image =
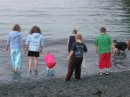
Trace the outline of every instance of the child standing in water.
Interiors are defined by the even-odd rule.
[[[83,43],[82,42],[82,36],[80,34],[76,35],[75,39],[76,37],[76,41],[77,42],[73,43],[73,45],[69,54],[67,58],[67,59],[69,62],[68,72],[66,76],[65,81],[69,81],[70,80],[74,70],[75,70],[75,79],[80,80],[81,70],[81,66],[83,59],[83,53],[86,52],[87,52],[87,48],[85,44]]]
[[[118,42],[117,40],[113,40],[112,46],[114,47],[112,48],[114,53],[122,53],[126,50],[128,46],[126,42]]]
[[[35,67],[35,75],[38,76],[38,70],[37,72],[38,62],[38,58],[40,54],[41,52],[42,54],[42,51],[44,43],[43,37],[41,33],[41,29],[37,26],[33,26],[32,29],[31,29],[29,34],[26,40],[25,54],[27,49],[28,50],[29,62],[29,68],[30,76],[32,74],[31,70],[33,61],[34,61]]]
[[[54,73],[54,67],[56,64],[56,62],[53,54],[52,54],[49,50],[45,56],[44,55],[44,60],[46,64],[47,68],[46,76],[48,77],[56,75]]]
[[[74,42],[76,42],[75,37],[78,31],[77,30],[73,30],[73,31],[72,35],[68,38],[67,45],[68,52],[72,51],[71,50],[71,48]]]
[[[20,69],[22,65],[22,49],[23,45],[22,40],[22,34],[20,33],[21,31],[21,29],[19,25],[17,24],[15,24],[12,30],[8,35],[8,37],[6,47],[6,52],[8,49],[10,45],[10,52],[11,56],[12,66],[15,72],[20,71]]]
[[[99,55],[99,74],[102,75],[103,73],[103,69],[106,69],[106,73],[104,74],[108,75],[109,74],[109,70],[111,67],[112,66],[111,61],[111,50],[112,40],[111,36],[107,34],[107,31],[105,27],[101,27],[100,30],[100,35],[96,37],[95,41],[96,49],[96,53],[100,54]]]

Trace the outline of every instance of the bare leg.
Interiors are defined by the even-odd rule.
[[[32,62],[33,62],[33,57],[29,57],[29,71],[31,75]]]
[[[38,65],[38,58],[36,57],[34,57],[35,69],[35,75],[38,75],[37,69]]]
[[[35,66],[35,70],[37,70],[38,65],[38,61],[37,57],[34,57]]]

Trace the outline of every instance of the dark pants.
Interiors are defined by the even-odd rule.
[[[69,63],[68,70],[65,80],[70,80],[74,70],[75,70],[75,79],[80,79],[81,71],[81,67],[82,61],[80,62],[74,62],[70,61]]]

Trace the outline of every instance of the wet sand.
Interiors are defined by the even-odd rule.
[[[25,79],[14,81],[5,82],[1,82],[0,87],[0,97],[130,97],[130,71],[126,71],[124,72],[112,73],[109,75],[101,75],[103,76],[98,75],[86,76],[79,80],[72,79],[71,81],[64,81],[63,78],[58,78],[46,79],[40,78],[42,79]]]

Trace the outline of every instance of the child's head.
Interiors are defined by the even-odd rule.
[[[82,42],[82,35],[81,34],[77,34],[75,37],[76,40],[81,40]]]
[[[117,40],[113,40],[113,43],[117,43]]]
[[[41,35],[41,29],[37,26],[33,26],[31,30],[30,29],[30,34],[36,33],[40,33]]]
[[[48,54],[52,52],[48,51],[46,53]]]
[[[107,31],[105,27],[101,27],[100,30],[101,33],[106,33]]]
[[[20,32],[21,30],[20,26],[17,24],[16,23],[12,29],[14,31],[16,31]]]
[[[77,30],[75,30],[77,29],[73,30],[73,34],[77,34]]]

